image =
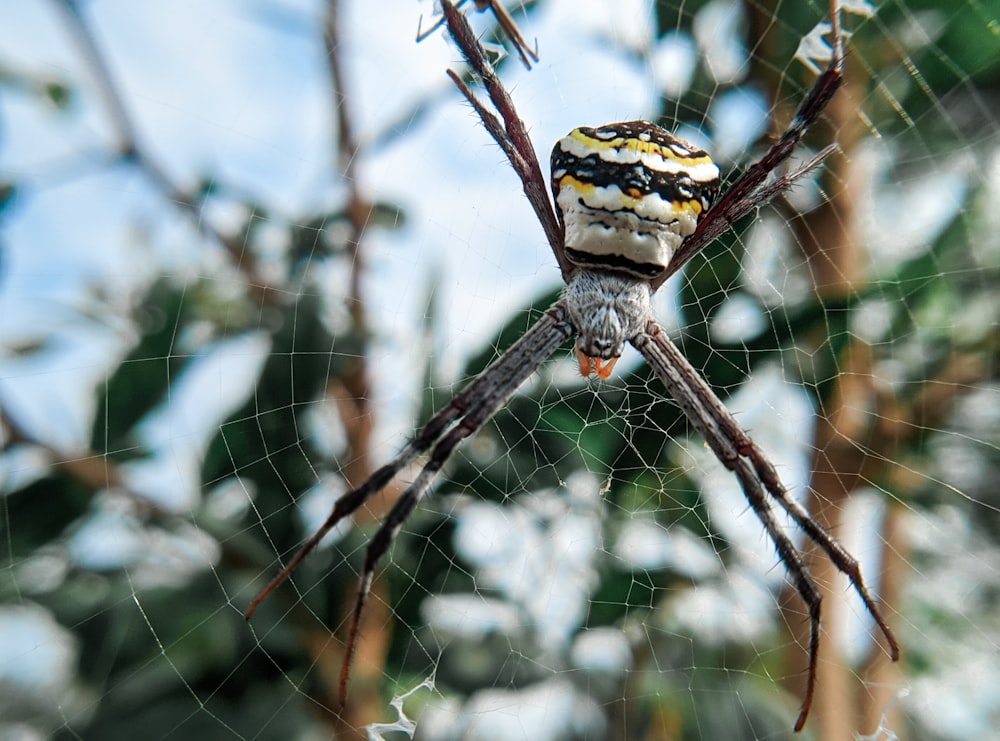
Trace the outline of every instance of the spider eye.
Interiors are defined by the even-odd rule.
[[[653,277],[667,267],[675,250],[693,231],[719,190],[719,170],[707,153],[675,137],[663,129],[643,120],[605,125],[598,128],[577,128],[556,143],[552,155],[552,183],[557,209],[565,227],[567,258],[583,267],[604,267],[627,272],[642,277]]]

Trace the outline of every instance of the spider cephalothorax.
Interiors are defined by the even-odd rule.
[[[425,424],[399,454],[338,500],[326,521],[252,603],[246,614],[248,618],[264,598],[283,581],[336,524],[354,512],[424,455],[427,460],[400,496],[369,543],[346,643],[340,686],[341,702],[345,699],[349,668],[363,611],[377,563],[458,445],[481,429],[529,376],[567,340],[575,335],[581,372],[607,378],[627,342],[636,348],[720,462],[733,472],[809,611],[810,634],[805,694],[795,728],[802,729],[814,697],[819,646],[821,595],[799,550],[781,527],[772,508],[782,509],[847,577],[881,630],[894,661],[900,649],[853,557],[785,489],[773,465],[653,318],[650,297],[663,281],[739,219],[793,185],[797,179],[821,164],[837,147],[829,146],[798,169],[784,174],[777,172],[841,85],[843,60],[836,6],[831,2],[832,59],[800,106],[791,126],[720,195],[718,169],[706,154],[644,120],[616,123],[595,129],[577,128],[557,143],[552,156],[553,207],[524,124],[464,17],[446,0],[440,0],[450,32],[486,88],[503,121],[485,107],[456,73],[448,72],[515,169],[550,244],[567,286],[565,294],[511,347]]]
[[[602,379],[609,377],[626,344],[642,332],[653,317],[651,307],[652,292],[648,281],[623,273],[600,270],[585,269],[575,272],[567,285],[564,295],[566,310],[577,332],[577,355],[582,375],[589,376],[592,372]]]

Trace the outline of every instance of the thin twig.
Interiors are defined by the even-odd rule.
[[[135,163],[165,198],[176,205],[187,215],[198,231],[215,241],[228,252],[237,268],[244,274],[250,290],[263,302],[275,304],[282,291],[271,290],[259,277],[255,258],[252,252],[240,241],[224,235],[206,220],[198,197],[175,184],[166,172],[141,144],[136,127],[125,105],[123,97],[100,47],[94,35],[75,0],[53,0],[60,9],[69,29],[93,75],[111,122],[118,135],[118,153],[122,159]]]

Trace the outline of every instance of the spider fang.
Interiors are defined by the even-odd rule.
[[[609,359],[604,359],[600,357],[592,357],[586,354],[583,349],[577,346],[577,354],[581,376],[588,377],[593,373],[597,375],[601,380],[607,380],[611,375],[619,357],[613,357]]]

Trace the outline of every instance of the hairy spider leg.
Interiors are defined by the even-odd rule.
[[[796,179],[814,169],[837,149],[837,144],[827,147],[807,164],[790,175],[777,178],[773,183],[766,183],[767,178],[790,156],[809,128],[819,117],[843,82],[843,53],[835,2],[831,2],[833,38],[831,60],[800,105],[789,127],[761,158],[748,167],[723,193],[698,224],[694,232],[676,251],[667,269],[651,281],[654,291],[705,247],[742,217],[790,187]]]
[[[797,549],[775,519],[761,484],[748,463],[741,455],[718,421],[718,411],[706,408],[699,393],[691,387],[691,379],[686,378],[685,367],[676,363],[676,357],[667,349],[673,346],[662,329],[654,323],[646,333],[631,341],[646,359],[669,393],[707,443],[719,461],[737,476],[748,502],[770,538],[797,591],[809,609],[810,627],[809,657],[806,690],[795,727],[796,731],[801,730],[813,701],[819,643],[820,610],[822,595],[812,579]],[[730,414],[719,402],[725,416]]]
[[[548,196],[548,187],[537,158],[526,125],[517,113],[513,101],[490,63],[465,15],[457,11],[451,2],[441,0],[441,6],[449,31],[469,65],[481,81],[496,109],[504,119],[502,123],[482,105],[462,79],[450,69],[446,72],[479,116],[484,126],[504,153],[521,181],[523,190],[544,231],[565,282],[572,276],[573,267],[566,257],[563,241],[563,234]]]
[[[750,437],[667,335],[661,327],[655,338],[665,353],[668,361],[678,368],[688,387],[699,400],[737,453],[750,461],[757,477],[782,508],[789,515],[811,540],[822,548],[835,566],[846,575],[887,641],[893,662],[899,659],[899,646],[890,628],[882,616],[862,574],[859,563],[830,533],[813,519],[802,505],[788,494],[773,464]]]
[[[514,46],[526,68],[530,70],[533,63],[539,63],[539,57],[536,49],[532,49],[524,38],[509,11],[497,0],[475,0],[476,11],[482,12],[488,9],[493,10],[498,24],[508,39]],[[427,31],[421,31],[419,26],[416,41],[419,43],[431,35],[447,21],[447,16],[443,14]],[[452,6],[457,11],[465,4],[466,0],[460,0]]]
[[[898,644],[865,582],[858,563],[830,533],[812,519],[801,505],[788,494],[771,462],[752,440],[659,325],[651,323],[645,333],[631,341],[643,355],[668,391],[709,445],[718,460],[736,475],[751,507],[765,528],[798,593],[809,609],[810,623],[809,660],[805,695],[795,727],[797,732],[803,727],[813,700],[816,680],[822,595],[809,573],[801,554],[777,523],[767,497],[768,493],[788,513],[811,540],[822,548],[835,566],[846,575],[888,642],[892,661],[898,660],[899,650]]]
[[[366,551],[365,563],[345,646],[345,656],[340,679],[339,696],[341,704],[346,703],[346,692],[351,664],[356,647],[361,616],[370,591],[376,564],[389,548],[403,524],[426,493],[431,483],[460,443],[480,430],[510,398],[516,390],[575,331],[561,302],[557,302],[528,332],[478,378],[463,391],[461,396],[476,401],[456,420],[457,424],[435,443],[426,463],[392,508],[370,541]]]
[[[479,430],[556,349],[575,332],[562,301],[558,302],[505,353],[477,378],[470,383],[440,412],[429,420],[420,431],[395,458],[381,467],[359,486],[341,497],[320,529],[306,542],[278,575],[274,577],[253,601],[245,613],[245,618],[250,619],[261,602],[282,583],[338,522],[358,509],[421,455],[430,452],[429,459],[416,478],[404,491],[374,535],[367,548],[365,564],[345,647],[345,658],[341,676],[340,697],[343,704],[361,615],[369,593],[376,563],[387,550],[402,524],[425,493],[431,482],[459,443]]]

